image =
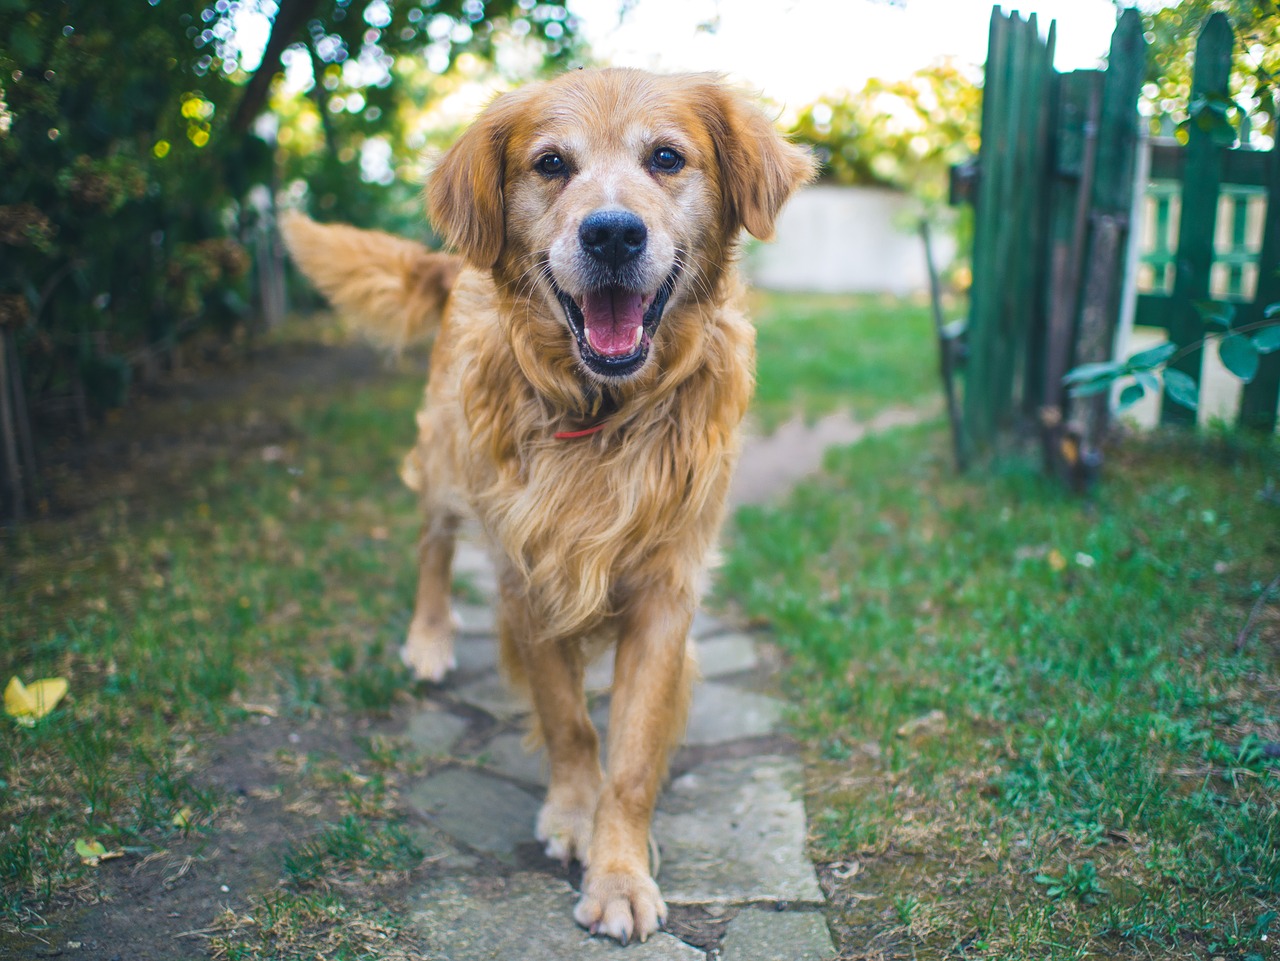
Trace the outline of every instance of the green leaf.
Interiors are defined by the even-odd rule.
[[[1124,366],[1131,370],[1149,370],[1169,360],[1178,350],[1177,345],[1171,342],[1166,342],[1130,356]]]
[[[1063,377],[1063,383],[1068,385],[1105,378],[1109,381],[1115,379],[1122,371],[1122,365],[1115,362],[1100,362],[1083,364],[1074,368]]]
[[[1098,395],[1106,392],[1110,389],[1115,378],[1107,378],[1090,381],[1073,386],[1069,392],[1070,396],[1079,398]]]
[[[1280,349],[1280,325],[1265,328],[1255,333],[1252,339],[1255,347],[1259,353],[1267,354]]]
[[[1165,393],[1176,403],[1191,410],[1196,410],[1198,406],[1198,386],[1195,380],[1183,371],[1167,367],[1163,372]]]
[[[1195,302],[1195,307],[1204,323],[1216,325],[1229,330],[1236,315],[1236,308],[1234,304],[1207,300]]]
[[[1219,356],[1226,369],[1246,383],[1251,382],[1257,373],[1260,358],[1259,351],[1251,338],[1237,334],[1232,334],[1223,338],[1218,345]]]
[[[76,839],[74,844],[77,855],[83,859],[100,858],[107,853],[106,847],[99,841],[90,841],[83,839]]]
[[[1131,407],[1139,401],[1145,396],[1146,390],[1142,384],[1135,382],[1125,387],[1120,394],[1117,406],[1117,411],[1124,411]]]
[[[39,37],[28,23],[21,21],[14,26],[9,39],[9,47],[14,60],[24,67],[33,68],[39,65],[42,55],[42,47]]]
[[[1152,372],[1148,370],[1140,370],[1134,372],[1135,381],[1149,391],[1154,393],[1158,393],[1160,389],[1160,385],[1158,377]]]

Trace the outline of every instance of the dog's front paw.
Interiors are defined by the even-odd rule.
[[[453,625],[448,622],[441,624],[424,623],[415,619],[411,623],[406,641],[399,652],[402,662],[411,669],[416,679],[420,681],[441,682],[449,671],[455,669],[457,664],[453,649]]]
[[[574,912],[575,920],[593,934],[605,934],[625,945],[634,937],[643,942],[665,922],[667,910],[656,883],[645,873],[614,872],[608,873],[588,871],[583,880],[582,896]]]
[[[539,812],[535,829],[535,838],[545,844],[545,852],[548,857],[566,864],[575,857],[586,867],[592,835],[595,810],[595,792],[588,792],[590,797],[571,799],[550,795]]]

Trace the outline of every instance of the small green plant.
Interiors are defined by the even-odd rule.
[[[1083,364],[1072,369],[1063,378],[1073,397],[1085,397],[1109,391],[1113,385],[1128,378],[1130,382],[1122,389],[1118,401],[1118,410],[1124,410],[1139,402],[1148,392],[1159,393],[1163,379],[1163,389],[1174,402],[1194,411],[1198,405],[1198,390],[1195,380],[1184,372],[1170,365],[1216,341],[1219,358],[1228,371],[1245,383],[1251,382],[1258,372],[1261,356],[1280,349],[1280,303],[1271,304],[1265,309],[1263,321],[1235,326],[1236,312],[1234,305],[1208,302],[1197,305],[1206,324],[1216,328],[1199,341],[1181,348],[1170,342],[1133,354],[1127,360]]]
[[[1056,901],[1071,899],[1083,905],[1090,905],[1097,902],[1105,893],[1099,881],[1096,868],[1092,861],[1086,861],[1079,865],[1069,865],[1061,876],[1038,874],[1035,878],[1036,883],[1045,887],[1045,892],[1050,899]]]
[[[329,826],[313,837],[295,846],[284,858],[285,873],[295,885],[306,885],[329,876],[335,871],[350,872],[361,870],[406,870],[416,865],[423,857],[423,852],[403,830],[395,825],[378,825],[356,816],[348,816],[338,823]]]
[[[914,894],[898,894],[893,897],[892,903],[895,915],[900,923],[906,927],[910,926],[920,907],[920,900]]]

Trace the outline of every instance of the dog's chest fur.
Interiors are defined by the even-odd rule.
[[[679,311],[666,331],[674,357],[688,358],[691,340],[699,347],[694,363],[672,364],[622,397],[599,433],[559,440],[554,433],[567,427],[562,396],[548,400],[534,385],[539,373],[518,358],[540,356],[520,340],[536,334],[536,324],[498,315],[502,309],[487,277],[468,271],[455,290],[429,381],[423,441],[452,451],[452,485],[523,582],[537,585],[535,601],[549,634],[586,630],[615,610],[617,599],[640,585],[667,582],[674,587],[697,579],[720,523],[726,492],[739,449],[739,428],[752,388],[754,331],[734,301]]]

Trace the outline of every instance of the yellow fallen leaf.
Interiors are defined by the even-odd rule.
[[[76,839],[75,844],[75,849],[82,862],[89,866],[96,866],[102,861],[118,858],[124,856],[124,851],[120,849],[108,851],[100,841],[88,841],[84,839]]]
[[[4,697],[5,711],[26,726],[32,726],[36,720],[48,714],[67,693],[68,685],[64,678],[47,678],[35,681],[30,686],[26,685],[14,675],[6,688]]]
[[[97,858],[106,853],[108,851],[100,841],[87,841],[83,839],[77,839],[75,842],[75,848],[78,855],[83,859]]]
[[[1066,566],[1066,560],[1060,551],[1055,548],[1048,553],[1047,558],[1050,567],[1055,571],[1062,571]]]
[[[186,829],[191,827],[194,813],[190,807],[184,807],[172,818],[172,824],[181,829]]]

